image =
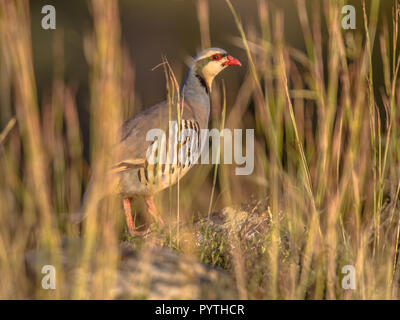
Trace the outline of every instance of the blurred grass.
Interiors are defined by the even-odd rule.
[[[380,12],[381,0],[372,0],[363,5],[357,17],[362,23],[356,31],[344,31],[340,26],[344,1],[294,1],[305,45],[304,51],[288,45],[285,38],[285,21],[287,14],[272,1],[257,0],[258,24],[246,26],[233,2],[225,0],[226,8],[237,28],[228,35],[247,58],[247,68],[232,102],[218,81],[212,92],[213,111],[210,126],[220,128],[256,128],[255,172],[246,178],[234,175],[234,166],[197,166],[178,185],[159,195],[157,201],[161,212],[172,222],[182,220],[185,224],[153,232],[163,239],[162,243],[188,256],[223,268],[233,274],[240,298],[285,299],[399,299],[399,259],[400,213],[398,204],[400,187],[399,118],[400,88],[398,83],[399,59],[399,2],[393,6],[393,18],[389,19]],[[119,7],[116,1],[94,0],[87,2],[94,29],[84,33],[82,45],[89,69],[90,112],[90,166],[84,158],[84,135],[76,96],[77,84],[64,81],[66,66],[63,30],[54,31],[52,85],[39,102],[33,60],[28,1],[0,0],[0,125],[0,273],[0,298],[113,298],[120,259],[119,248],[122,240],[143,251],[153,240],[134,240],[125,235],[121,206],[117,196],[106,197],[116,185],[107,173],[115,155],[110,151],[117,138],[119,125],[136,109],[135,70],[122,36]],[[259,199],[268,198],[268,205],[260,212],[248,205],[244,211],[268,218],[268,227],[260,237],[245,240],[234,231],[222,236],[206,226],[202,230],[203,243],[199,245],[195,237],[193,221],[210,215],[211,211],[236,204],[250,194]],[[47,251],[57,269],[57,290],[50,292],[30,286],[24,255],[31,251]],[[214,44],[208,0],[197,0],[196,7],[202,48]],[[64,238],[81,239],[83,247],[66,247],[77,255],[74,278],[62,269],[61,246]],[[356,291],[346,291],[341,288],[342,267],[349,264],[356,267]],[[88,190],[82,204],[86,219],[81,227],[71,223],[71,216],[80,210],[83,189]],[[171,68],[165,71],[170,95],[178,86]],[[89,175],[94,182],[87,188]]]

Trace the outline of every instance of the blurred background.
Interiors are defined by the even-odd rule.
[[[202,49],[201,29],[199,12],[204,11],[205,21],[208,25],[207,38],[211,45],[223,48],[243,62],[245,67],[232,70],[219,77],[225,79],[228,113],[232,110],[241,82],[247,71],[246,56],[235,22],[225,2],[216,0],[208,1],[156,0],[147,2],[123,0],[119,2],[122,44],[125,57],[129,66],[130,73],[126,75],[126,88],[124,106],[126,111],[125,118],[134,114],[165,99],[166,95],[165,75],[162,68],[152,69],[162,62],[162,56],[166,57],[170,63],[178,80],[183,81],[189,57],[193,56]],[[85,56],[84,40],[90,33],[93,27],[93,20],[87,2],[75,0],[67,3],[60,0],[51,2],[57,8],[57,31],[43,30],[41,26],[41,9],[47,2],[40,0],[30,2],[33,56],[39,101],[43,100],[51,91],[55,69],[59,64],[64,80],[76,90],[76,101],[82,133],[84,155],[88,161],[90,146],[89,129],[90,123],[89,112],[90,100],[88,60]],[[288,46],[302,51],[306,48],[295,0],[268,0],[268,5],[271,11],[280,11],[284,13],[283,37]],[[260,27],[259,1],[231,1],[243,23],[246,34],[255,37]],[[232,199],[237,205],[248,200],[257,191],[249,184],[255,180],[250,177],[238,177],[233,183],[240,184],[242,179],[249,186]],[[379,2],[381,16],[390,20],[395,0]],[[357,12],[357,30],[363,29],[361,1],[346,1],[355,7]],[[246,127],[254,128],[254,106],[250,100],[246,115],[248,119]],[[203,198],[195,197],[200,201],[194,205],[201,211],[207,202],[207,185],[202,184]],[[322,6],[318,1],[308,0],[305,2],[310,14]],[[375,77],[378,103],[382,106],[379,95],[379,89],[383,82],[383,75],[378,72]],[[212,110],[213,119],[219,119],[221,115],[221,107],[217,103]],[[327,38],[327,28],[322,26],[322,44],[326,52]],[[373,66],[375,70],[381,70],[382,64],[378,57]],[[365,4],[370,10],[370,0]],[[192,173],[185,180],[194,178]],[[378,56],[380,51],[376,50],[374,54]],[[199,192],[197,187],[192,194]],[[7,116],[1,122],[5,124]],[[253,178],[258,175],[255,171]],[[222,205],[221,200],[217,205]]]
[[[136,81],[132,90],[136,92],[137,103],[141,106],[150,106],[165,99],[165,79],[162,70],[150,71],[161,62],[161,56],[165,55],[171,64],[178,79],[183,80],[188,56],[193,56],[202,48],[197,6],[199,1],[191,0],[186,1],[180,0],[162,1],[164,0],[138,1],[121,0],[119,4],[120,10],[122,39],[134,67]],[[41,26],[41,8],[48,3],[44,0],[30,1],[31,22],[35,67],[39,95],[51,86],[53,71],[53,54],[54,38],[59,34],[63,36],[65,75],[67,81],[79,83],[79,105],[84,109],[88,104],[88,66],[84,54],[83,37],[92,30],[93,22],[86,1],[73,0],[67,3],[61,0],[52,0],[51,4],[57,8],[57,31],[43,30]],[[241,60],[246,60],[246,54],[241,48],[240,36],[230,12],[224,1],[213,0],[208,2],[209,24],[211,46],[223,47]],[[302,50],[306,49],[297,11],[296,0],[268,0],[270,7],[284,11],[284,40],[289,46]],[[246,32],[256,32],[260,27],[258,4],[257,0],[247,1],[233,0],[232,3],[240,16]],[[234,70],[235,76],[230,76],[231,71],[223,76],[230,81],[226,81],[228,98],[232,101],[231,95],[239,86],[237,74],[243,77],[246,68]],[[387,0],[379,3],[381,15],[390,21],[395,0]],[[357,29],[363,29],[361,2],[354,0],[345,2],[356,7],[357,14]],[[311,11],[320,4],[312,0],[306,0],[307,8]],[[380,67],[380,62],[376,59],[376,68]],[[369,0],[365,6],[370,7]],[[325,36],[327,30],[323,28]]]
[[[398,200],[400,192],[400,129],[399,43],[399,0],[341,1],[321,0],[170,0],[128,1],[94,0],[88,1],[0,0],[0,274],[0,298],[115,298],[114,285],[122,258],[121,243],[137,250],[156,243],[180,253],[184,257],[221,268],[230,276],[239,298],[292,299],[397,299],[399,295],[400,267],[399,258],[400,214]],[[255,170],[250,176],[235,176],[235,165],[200,165],[194,168],[175,186],[157,195],[155,203],[169,222],[185,221],[185,227],[168,226],[167,230],[155,230],[155,240],[132,239],[126,232],[120,199],[101,199],[102,190],[109,186],[103,176],[112,164],[109,157],[115,134],[123,120],[166,98],[166,74],[160,64],[165,55],[180,83],[183,79],[189,58],[208,46],[221,47],[240,60],[243,66],[225,72],[214,82],[210,128],[255,128]],[[26,256],[30,251],[36,257],[43,249],[56,269],[62,288],[51,294],[27,283],[33,278],[26,264]],[[342,291],[341,268],[346,264],[356,265],[359,284],[354,292]],[[342,8],[346,3],[356,7],[356,30],[342,30]],[[56,30],[43,30],[41,8],[49,3],[56,8]],[[211,213],[220,215],[229,232],[209,231]],[[93,196],[82,201],[90,176],[100,176]],[[67,259],[78,270],[72,281],[62,254],[65,249],[76,258]],[[83,202],[87,218],[80,226],[71,222],[71,217],[81,210]],[[243,217],[240,232],[230,227]],[[82,242],[82,246],[69,245],[71,239]],[[83,281],[87,274],[94,275],[90,281]],[[228,112],[223,120],[224,100]]]

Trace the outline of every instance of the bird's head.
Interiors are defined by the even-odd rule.
[[[225,50],[218,48],[210,48],[202,51],[195,56],[194,61],[194,69],[197,75],[201,77],[206,83],[210,90],[213,81],[216,75],[218,75],[221,71],[230,66],[241,66],[240,61],[233,57],[229,55]]]

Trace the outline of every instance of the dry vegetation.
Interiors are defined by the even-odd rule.
[[[185,260],[185,273],[195,277],[205,271],[187,271],[192,261],[194,270],[201,270],[203,261],[232,282],[231,294],[214,296],[271,299],[398,299],[400,264],[398,260],[400,224],[398,200],[400,188],[400,116],[398,109],[400,104],[398,32],[400,13],[398,4],[393,4],[393,20],[384,20],[379,14],[379,0],[370,0],[357,17],[363,20],[363,27],[347,33],[341,27],[341,11],[344,1],[315,0],[313,12],[308,11],[304,0],[295,1],[306,46],[304,53],[285,45],[283,25],[285,15],[266,0],[258,0],[260,29],[247,32],[230,1],[226,0],[240,36],[235,43],[246,52],[248,72],[243,79],[234,105],[226,107],[223,91],[218,84],[213,91],[213,107],[220,112],[218,119],[213,119],[211,126],[233,128],[252,127],[256,128],[255,173],[238,184],[232,166],[198,166],[192,176],[160,195],[158,205],[171,223],[164,230],[153,226],[153,232],[145,239],[131,239],[124,230],[122,209],[118,197],[102,197],[104,190],[111,187],[105,178],[113,158],[109,153],[120,124],[129,112],[131,65],[122,45],[118,4],[115,0],[89,0],[94,26],[92,34],[85,37],[85,54],[90,69],[91,113],[90,173],[82,152],[83,142],[73,87],[64,82],[62,38],[53,45],[56,61],[52,91],[42,102],[38,102],[33,64],[28,1],[0,0],[0,298],[138,298],[161,297],[146,290],[139,294],[121,295],[118,289],[121,279],[121,269],[132,276],[127,290],[145,286],[141,274],[148,274],[148,268],[138,266],[153,259],[160,266],[160,246],[172,248],[166,259],[170,270],[184,270],[170,265]],[[33,273],[38,281],[33,281],[28,259],[40,253],[46,257],[45,262],[57,267],[57,289],[49,292],[40,287],[40,270]],[[197,7],[202,43],[205,48],[210,42],[208,0],[199,0]],[[356,291],[346,291],[341,288],[342,267],[349,264],[356,267]],[[207,213],[190,206],[195,191],[205,184],[212,187],[212,194],[200,195],[210,208]],[[71,218],[81,207],[82,194],[90,175],[96,178],[94,186],[84,199],[83,208],[86,218],[81,226],[72,223]],[[203,297],[186,294],[194,290],[190,280],[176,280],[170,280],[182,284],[182,293],[174,286],[174,297]],[[232,206],[233,199],[250,187],[255,197],[242,206]],[[140,255],[127,270],[121,245]],[[211,275],[207,287],[219,293],[218,276]],[[174,85],[171,70],[166,69],[170,96]],[[384,87],[376,84],[375,64],[384,80]],[[217,200],[227,208],[221,211],[213,209]]]

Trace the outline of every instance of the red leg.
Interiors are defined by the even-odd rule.
[[[123,203],[128,230],[131,236],[143,235],[144,233],[145,232],[136,231],[132,216],[131,207],[131,199],[129,198],[124,198],[123,201]]]
[[[166,225],[165,224],[161,216],[159,214],[156,205],[155,205],[153,197],[149,197],[144,199],[147,207],[147,211],[153,216],[156,221],[159,221],[162,226]]]

